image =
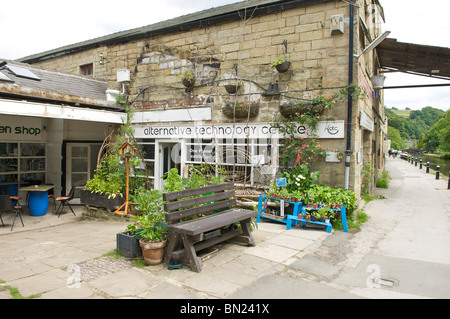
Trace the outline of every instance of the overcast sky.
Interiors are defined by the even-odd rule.
[[[80,0],[71,2],[48,0],[24,0],[20,1],[3,1],[0,10],[0,28],[1,32],[0,59],[14,59],[121,31],[139,27],[209,8],[236,2],[236,0],[160,0],[156,1],[130,0],[125,1],[111,0]],[[448,16],[450,5],[450,0],[380,0],[385,11],[386,19],[383,29],[393,32],[388,36],[402,42],[408,42],[427,45],[450,47],[450,20]],[[389,107],[420,109],[426,106],[431,106],[445,110],[450,108],[450,87],[385,90],[385,104]],[[390,73],[384,85],[389,86],[440,83],[444,83],[419,76],[408,76]]]

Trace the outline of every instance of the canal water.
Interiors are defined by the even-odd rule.
[[[428,162],[430,162],[430,168],[434,170],[436,170],[437,165],[441,166],[440,167],[440,175],[443,177],[448,177],[448,176],[450,169],[450,160],[429,156],[423,155],[414,155],[414,158],[417,157],[419,162],[421,158],[422,160],[423,166],[425,169],[427,161]]]

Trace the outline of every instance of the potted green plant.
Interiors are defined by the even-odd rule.
[[[309,212],[306,212],[303,216],[305,220],[309,222],[311,219]]]
[[[187,69],[182,73],[178,73],[179,77],[180,76],[182,84],[186,87],[188,88],[192,88],[194,86],[195,82],[195,76],[193,71],[189,69]]]
[[[158,190],[148,190],[141,188],[136,193],[133,199],[136,204],[136,209],[141,212],[141,216],[133,216],[134,223],[127,228],[137,234],[145,263],[148,265],[155,265],[161,263],[164,255],[164,251],[167,241],[167,224],[165,220],[165,213],[163,207],[162,193]]]
[[[102,160],[98,165],[93,178],[87,181],[85,188],[85,190],[81,190],[80,195],[80,202],[88,207],[90,206],[103,208],[109,211],[114,210],[121,206],[124,202],[123,193],[125,186],[125,179],[126,173],[123,165],[120,164],[120,158],[113,154],[105,155]]]
[[[317,210],[312,212],[312,215],[319,221],[324,222],[329,213],[330,208],[327,206],[323,205]]]
[[[327,214],[325,218],[325,222],[328,223],[330,223],[331,219],[334,219],[335,215],[336,212],[332,210],[328,210]]]
[[[282,188],[279,193],[281,195],[281,199],[284,199],[285,201],[289,201],[290,197],[290,196],[289,192],[287,188]]]
[[[140,216],[138,222],[140,228],[139,237],[140,235],[139,243],[142,250],[142,254],[146,265],[156,265],[161,263],[163,259],[164,255],[164,251],[167,241],[167,227],[164,222],[164,214],[152,214],[150,215],[144,215]]]
[[[284,57],[280,57],[278,58],[272,63],[271,68],[275,68],[279,73],[284,73],[288,71],[291,65],[290,59],[290,55],[288,58]]]

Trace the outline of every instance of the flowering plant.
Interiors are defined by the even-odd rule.
[[[341,160],[343,159],[343,153],[339,151],[337,150],[339,149],[334,149],[333,152],[335,152],[338,159]]]
[[[331,109],[334,105],[337,102],[333,99],[337,96],[333,96],[332,98],[328,98],[322,95],[317,95],[317,96],[313,98],[313,104],[323,104],[326,110],[327,109]]]
[[[315,185],[320,175],[320,171],[310,173],[308,164],[301,164],[295,166],[291,172],[285,171],[280,175],[286,178],[286,186],[289,192],[300,192],[305,191],[309,189],[314,185]]]

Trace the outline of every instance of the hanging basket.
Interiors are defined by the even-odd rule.
[[[234,94],[239,90],[240,86],[239,84],[228,84],[224,86],[227,92],[227,93],[232,94]]]
[[[192,88],[194,86],[195,82],[195,78],[191,79],[185,78],[182,79],[182,83],[185,87],[190,88]]]
[[[223,113],[226,117],[231,119],[236,118],[240,118],[240,119],[249,117],[252,118],[257,116],[259,111],[259,104],[257,103],[239,103],[237,104],[226,104],[223,108]]]
[[[284,73],[288,71],[291,65],[291,63],[290,61],[286,61],[282,63],[275,66],[276,70],[280,73]]]
[[[322,114],[326,106],[322,103],[305,103],[301,104],[293,103],[285,103],[281,105],[280,106],[280,113],[286,118],[288,118],[292,116],[305,114],[314,115],[318,115]]]

